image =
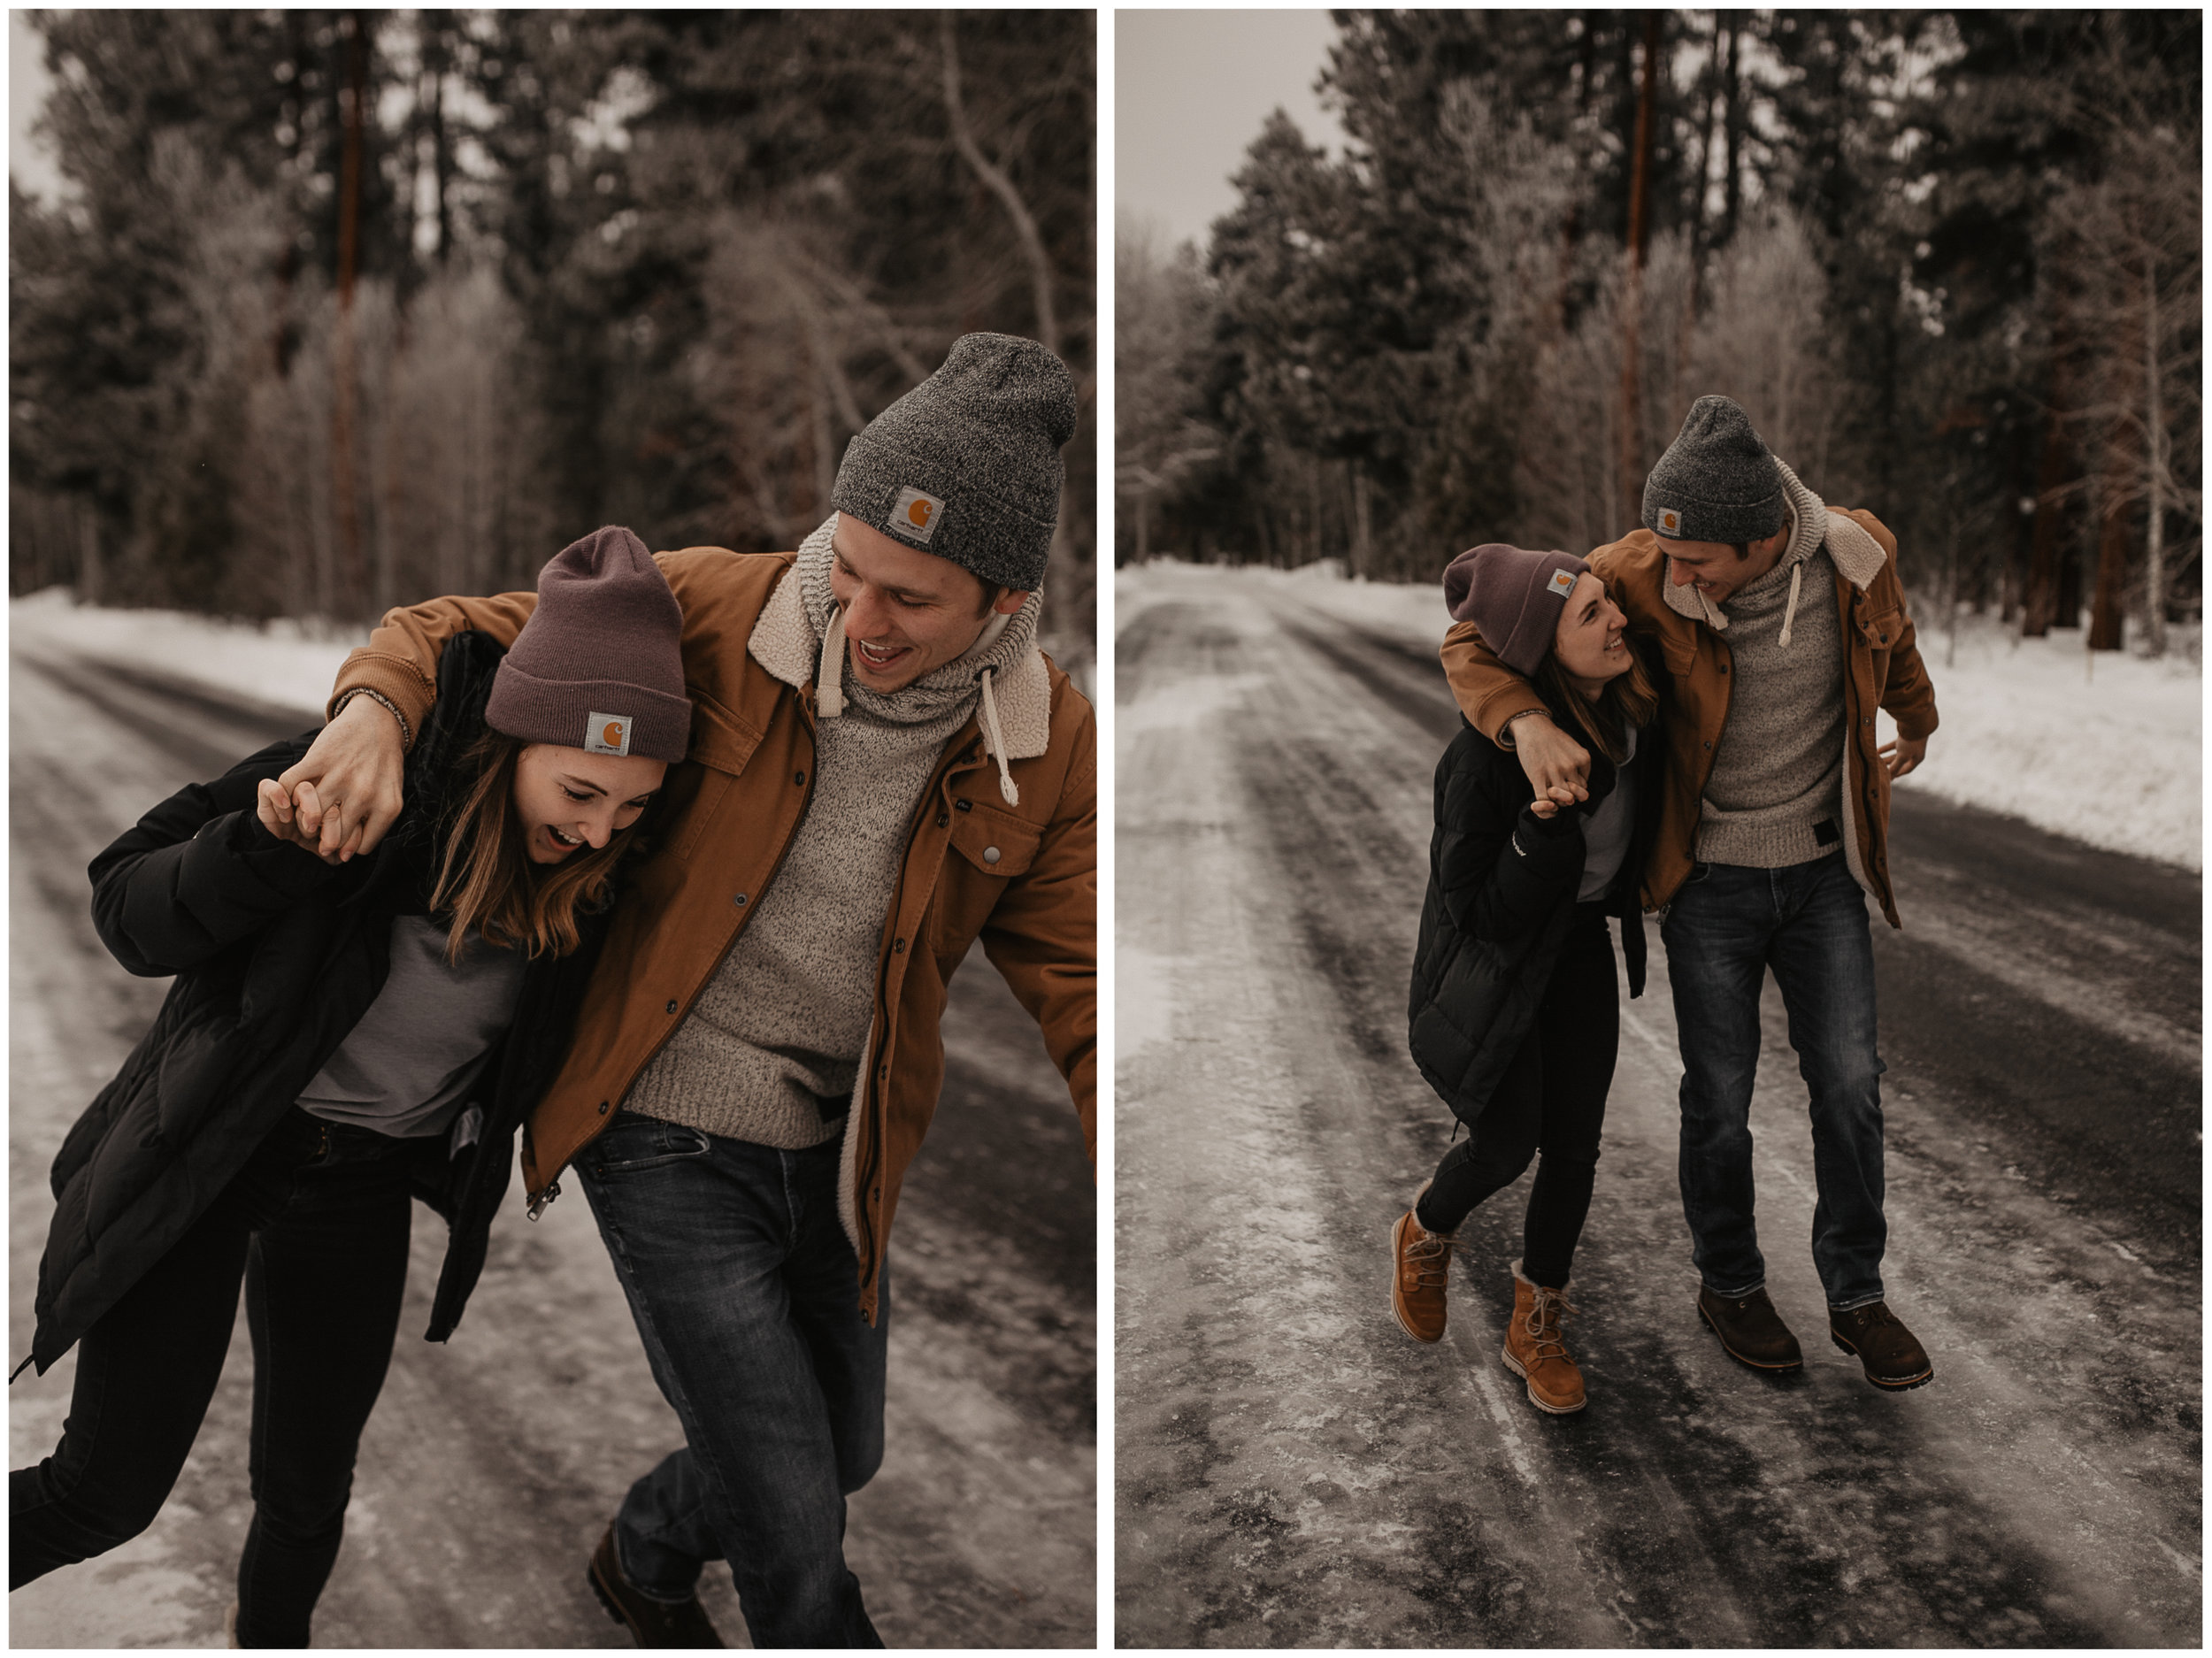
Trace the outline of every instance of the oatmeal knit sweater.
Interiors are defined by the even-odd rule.
[[[624,1103],[633,1112],[780,1149],[803,1149],[838,1136],[870,1032],[881,938],[916,805],[947,744],[977,710],[979,673],[987,665],[1003,675],[1033,652],[1041,596],[1033,593],[1020,610],[967,655],[895,693],[879,695],[845,676],[841,714],[817,719],[814,790],[782,863],[742,932],[669,1041],[640,1075]],[[749,649],[764,663],[764,634],[803,624],[819,647],[834,613],[830,585],[832,518],[801,543],[797,562],[764,612]]]
[[[1789,540],[1774,570],[1737,591],[1719,608],[1735,679],[1728,712],[1701,802],[1694,856],[1701,861],[1773,870],[1803,864],[1838,851],[1841,844],[1844,748],[1843,651],[1833,564],[1825,545],[1835,520],[1809,489],[1783,467]]]

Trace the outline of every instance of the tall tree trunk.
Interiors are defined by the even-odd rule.
[[[2022,637],[2044,637],[2054,625],[2072,625],[2071,616],[2061,622],[2060,568],[2062,530],[2070,516],[2063,495],[2072,471],[2067,415],[2070,395],[2066,366],[2072,346],[2062,266],[2054,257],[2049,273],[2052,314],[2047,425],[2037,472],[2034,521],[2023,597]]]
[[[1725,148],[1724,219],[1722,242],[1732,241],[1738,226],[1741,197],[1740,148],[1745,119],[1741,100],[1740,46],[1742,25],[1740,12],[1730,12],[1726,29],[1727,52],[1724,85]]]
[[[1622,300],[1623,342],[1620,448],[1621,460],[1620,485],[1625,503],[1625,524],[1640,520],[1643,475],[1640,375],[1641,284],[1647,249],[1650,161],[1654,137],[1656,73],[1662,12],[1647,12],[1631,181],[1626,257],[1627,272]]]
[[[2159,356],[2160,333],[2154,254],[2147,249],[2144,261],[2144,361],[2146,381],[2146,493],[2148,514],[2145,564],[2147,645],[2151,656],[2162,656],[2165,652],[2165,613],[2166,603],[2163,536],[2165,449]]]
[[[357,618],[365,607],[366,589],[361,541],[353,438],[357,395],[352,315],[359,221],[363,107],[365,93],[365,42],[360,12],[346,13],[348,38],[337,244],[338,311],[334,342],[332,446],[333,486],[340,567],[334,609],[348,619]]]
[[[2131,329],[2140,332],[2141,315],[2135,306],[2125,306],[2117,325],[2120,334],[2111,362],[2115,395],[2101,498],[2101,532],[2087,647],[2092,650],[2118,650],[2124,643],[2123,598],[2139,452],[2136,426],[2129,417],[2129,385],[2136,371],[2138,341],[2127,337]]]

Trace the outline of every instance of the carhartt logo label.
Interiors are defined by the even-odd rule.
[[[594,711],[588,714],[586,738],[583,746],[587,752],[626,756],[630,751],[632,720],[628,718]]]
[[[887,526],[907,540],[926,544],[933,537],[945,504],[943,501],[911,487],[902,488],[896,498]]]
[[[1683,525],[1679,510],[1669,508],[1660,508],[1657,511],[1657,526],[1661,533],[1679,537]]]
[[[1570,595],[1576,581],[1575,572],[1563,569],[1555,571],[1548,583],[1548,592],[1563,599]]]

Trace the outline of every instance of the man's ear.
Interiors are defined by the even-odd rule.
[[[995,612],[1010,616],[1018,610],[1029,596],[1028,591],[1008,588],[1002,591],[991,608]]]

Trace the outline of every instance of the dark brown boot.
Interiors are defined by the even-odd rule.
[[[1884,1302],[1879,1301],[1843,1312],[1830,1312],[1832,1339],[1837,1347],[1860,1358],[1868,1381],[1879,1388],[1901,1391],[1920,1386],[1932,1378],[1932,1365],[1924,1348]]]
[[[614,1544],[611,1523],[594,1554],[588,1570],[588,1581],[611,1618],[626,1626],[641,1648],[720,1647],[724,1645],[695,1594],[680,1602],[663,1601],[643,1594],[623,1573]]]
[[[1696,1305],[1701,1317],[1714,1331],[1728,1355],[1748,1366],[1772,1373],[1801,1368],[1802,1356],[1799,1343],[1780,1317],[1763,1286],[1745,1296],[1721,1298],[1701,1286]]]

